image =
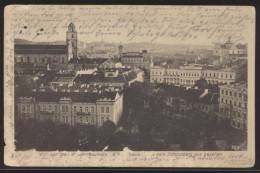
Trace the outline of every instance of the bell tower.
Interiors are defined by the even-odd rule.
[[[68,59],[75,58],[77,58],[78,57],[77,52],[77,32],[76,32],[74,24],[71,22],[68,27],[68,30],[66,36],[66,43],[68,47]]]

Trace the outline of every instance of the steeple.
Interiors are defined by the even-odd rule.
[[[69,59],[73,58],[77,58],[77,33],[75,29],[75,25],[71,22],[68,26],[68,29],[66,37],[66,43],[68,47],[68,53],[69,55],[68,54],[69,58],[68,56]]]

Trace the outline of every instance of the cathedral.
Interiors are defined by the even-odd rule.
[[[77,44],[77,33],[75,27],[75,25],[71,22],[68,26],[68,30],[66,34],[66,44],[61,45],[45,44],[15,44],[14,47],[14,61],[17,62],[22,62],[41,63],[45,64],[50,63],[68,63],[68,61],[72,58],[76,58],[78,57]]]

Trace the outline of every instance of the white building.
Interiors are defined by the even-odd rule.
[[[180,66],[180,68],[167,68],[159,66],[157,66],[151,67],[150,80],[151,83],[164,83],[177,85],[181,85],[190,86],[194,85],[196,81],[202,78],[205,78],[209,85],[210,84],[216,84],[220,83],[229,84],[235,82],[238,77],[238,73],[234,69],[230,68],[225,68],[221,69],[209,66],[189,65],[187,66]]]

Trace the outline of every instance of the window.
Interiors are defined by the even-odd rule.
[[[91,107],[91,113],[94,113],[94,107]]]
[[[245,108],[247,109],[247,103],[244,103]]]
[[[234,101],[234,106],[236,106],[236,101]]]
[[[230,74],[230,78],[232,78],[232,74]]]
[[[224,90],[222,88],[222,94],[224,94]]]
[[[76,116],[74,116],[74,123],[76,123],[77,119],[76,121]]]
[[[91,121],[92,121],[93,124],[95,121],[93,116]]]
[[[226,95],[228,95],[228,91],[226,91]]]
[[[74,34],[73,35],[72,33],[71,38],[74,38]]]
[[[82,117],[80,117],[80,121],[82,124]]]
[[[55,112],[59,111],[58,110],[57,106],[55,106]]]
[[[242,96],[241,92],[240,94],[239,92],[239,98],[243,97]]]
[[[89,112],[88,109],[88,107],[86,107],[85,110],[85,112]]]
[[[221,100],[221,103],[223,103],[223,97]]]
[[[76,106],[74,106],[73,109],[74,112],[78,111],[77,110]]]
[[[109,113],[109,107],[106,107],[106,113]]]
[[[107,116],[106,121],[109,121],[109,117],[108,118]]]
[[[25,105],[22,105],[22,111],[25,111],[26,107],[25,109]]]
[[[104,107],[101,107],[101,113],[104,113]]]
[[[88,117],[86,117],[86,121],[88,124]]]
[[[239,102],[239,107],[241,107],[241,102]]]
[[[230,100],[230,105],[232,105],[232,100]]]
[[[27,105],[27,111],[30,112],[30,105]]]
[[[43,111],[46,111],[46,106],[44,105],[43,107]]]
[[[52,111],[52,106],[49,106],[49,111]]]
[[[234,91],[234,97],[238,96],[237,95],[236,91],[235,93]]]
[[[79,112],[82,112],[82,107],[80,106],[79,108]]]
[[[68,123],[68,116],[66,116],[66,123]]]
[[[232,91],[230,91],[230,96],[232,96]]]
[[[66,107],[62,106],[62,112],[65,112],[65,108]]]
[[[63,115],[63,122],[65,122],[65,117]]]
[[[66,112],[68,112],[68,106],[66,106]]]

